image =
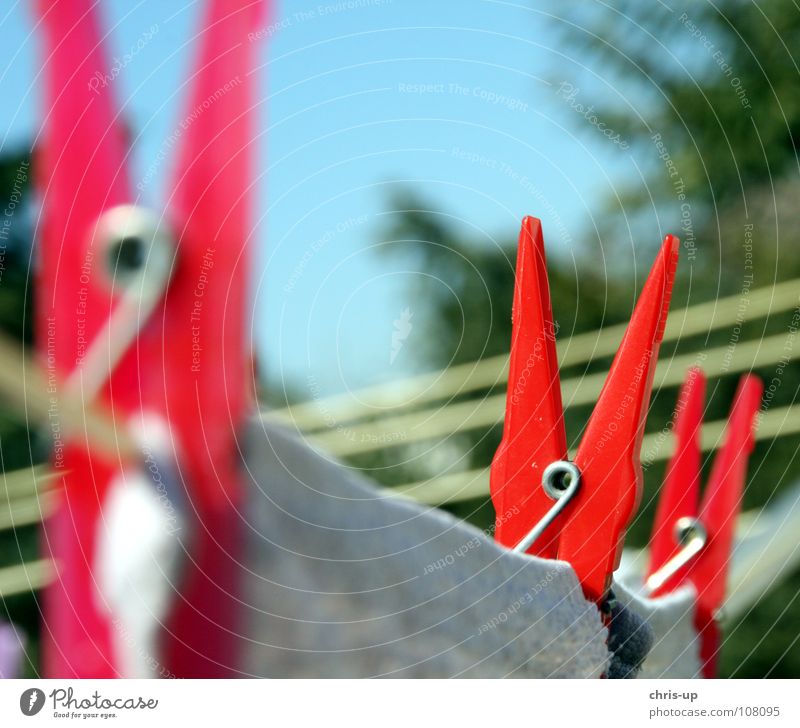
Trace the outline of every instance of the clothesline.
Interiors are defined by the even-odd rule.
[[[405,409],[444,400],[504,384],[507,377],[507,353],[411,377],[394,383],[371,386],[343,394],[307,401],[266,412],[267,416],[290,422],[301,431],[308,433],[326,429],[332,422],[343,425],[359,420],[384,414],[388,411]],[[793,279],[775,285],[756,288],[743,293],[671,311],[662,342],[669,342],[757,320],[798,307],[800,303],[800,279]],[[557,343],[560,366],[564,368],[584,363],[614,354],[628,324],[624,323],[575,335]]]

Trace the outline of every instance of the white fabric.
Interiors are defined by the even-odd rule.
[[[155,418],[147,418],[147,432],[140,433],[144,458],[139,466],[120,473],[110,484],[98,526],[94,571],[97,581],[99,606],[110,614],[116,662],[121,675],[127,678],[157,677],[160,671],[159,639],[162,625],[178,592],[177,581],[185,558],[183,545],[185,516],[177,506],[175,476],[164,453],[169,443],[168,429]]]

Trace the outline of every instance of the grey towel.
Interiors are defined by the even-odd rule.
[[[246,463],[249,494],[245,591],[242,597],[246,648],[242,650],[242,672],[255,676],[292,677],[598,677],[609,668],[608,633],[595,606],[585,600],[572,569],[567,564],[516,554],[498,546],[485,534],[443,512],[387,494],[356,473],[312,450],[308,445],[277,426],[259,421],[250,426]]]

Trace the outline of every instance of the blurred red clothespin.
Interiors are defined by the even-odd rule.
[[[674,427],[676,448],[668,465],[656,513],[650,547],[650,559],[646,589],[654,598],[669,593],[687,583],[692,584],[697,592],[695,624],[700,640],[700,655],[704,677],[716,676],[720,637],[718,619],[725,596],[729,562],[731,557],[736,519],[740,509],[749,456],[754,446],[753,427],[763,393],[763,382],[753,374],[741,377],[731,409],[723,444],[716,457],[701,502],[700,495],[701,451],[700,434],[704,407],[705,379],[701,369],[691,368],[679,396]]]
[[[573,566],[587,598],[601,605],[607,597],[613,571],[619,565],[625,531],[641,499],[642,477],[639,454],[654,371],[666,321],[678,255],[678,239],[667,235],[637,303],[626,332],[577,451],[574,462],[569,462],[541,222],[530,216],[523,221],[519,244],[513,312],[513,327],[504,433],[491,468],[491,493],[497,517],[495,538],[506,546],[542,557],[567,561]]]
[[[153,180],[132,180],[128,168],[129,142],[114,97],[116,74],[104,50],[95,0],[35,0],[43,43],[44,129],[37,155],[42,214],[37,234],[38,271],[36,324],[39,354],[47,370],[52,396],[110,409],[118,426],[139,425],[154,415],[166,424],[176,468],[195,527],[186,537],[191,554],[174,588],[174,608],[163,632],[163,669],[179,677],[225,676],[233,662],[230,650],[239,532],[239,469],[236,435],[251,404],[248,393],[250,313],[248,283],[252,206],[256,43],[250,42],[265,20],[265,2],[209,0],[196,39],[198,51],[187,83],[188,99],[168,141],[178,149],[166,198],[155,212],[139,206],[139,192]],[[60,422],[61,410],[55,405],[50,421],[54,442],[53,466],[60,477],[63,497],[54,516],[44,523],[43,548],[57,566],[57,578],[44,595],[43,674],[51,678],[102,678],[120,675],[116,628],[98,593],[97,544],[110,485],[128,467],[143,466],[127,453],[100,452],[84,434],[81,422]]]

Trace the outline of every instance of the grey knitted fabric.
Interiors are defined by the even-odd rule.
[[[570,565],[512,553],[496,545],[489,536],[442,512],[387,494],[356,473],[314,451],[305,443],[275,425],[257,421],[250,428],[246,461],[249,495],[245,592],[242,596],[245,640],[240,671],[253,676],[292,677],[599,677],[608,667],[607,632],[594,605],[586,601]]]

